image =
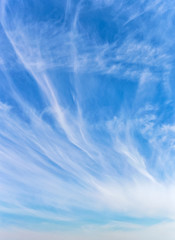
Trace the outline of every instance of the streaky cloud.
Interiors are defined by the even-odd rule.
[[[80,1],[50,1],[18,0],[13,3],[8,0],[2,0],[0,4],[0,44],[0,108],[0,211],[4,222],[16,228],[23,228],[23,224],[28,222],[32,229],[35,221],[44,229],[43,222],[50,228],[50,223],[64,225],[68,229],[75,225],[88,231],[88,227],[98,235],[99,229],[105,229],[112,239],[118,238],[125,239],[138,239],[147,231],[149,237],[161,239],[161,235],[153,233],[164,227],[166,232],[174,226],[175,212],[175,193],[174,156],[175,146],[174,135],[175,131],[174,116],[174,38],[174,1],[117,1],[110,0]],[[157,221],[156,225],[147,227],[144,223],[139,225],[133,221],[145,218]],[[9,240],[11,233],[2,232]],[[70,238],[83,237],[83,232]],[[33,232],[30,236],[41,236]],[[69,238],[62,233],[61,237]]]

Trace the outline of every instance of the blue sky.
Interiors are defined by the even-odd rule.
[[[133,239],[162,239],[168,234],[168,240],[171,240],[175,231],[175,103],[174,91],[175,83],[174,77],[175,51],[175,2],[171,0],[68,0],[0,0],[0,235],[7,240],[13,236],[17,239],[71,239],[118,239],[122,240]]]

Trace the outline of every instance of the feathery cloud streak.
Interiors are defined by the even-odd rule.
[[[175,149],[174,98],[173,94],[174,80],[174,1],[102,1],[47,1],[19,0],[14,2],[3,0],[0,6],[0,42],[0,159],[0,204],[1,220],[9,225],[22,226],[45,222],[49,225],[55,223],[69,227],[83,226],[90,223],[109,224],[118,220],[133,222],[142,219],[142,223],[169,219],[175,220],[175,198],[174,153]]]

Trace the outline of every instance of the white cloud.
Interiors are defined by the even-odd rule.
[[[13,240],[21,240],[25,238],[27,240],[31,239],[36,240],[40,239],[47,240],[51,239],[54,240],[79,240],[83,239],[88,240],[90,239],[95,240],[107,240],[105,239],[114,240],[118,239],[123,240],[138,240],[142,239],[145,240],[149,239],[152,240],[156,239],[163,240],[165,239],[172,240],[174,239],[175,229],[175,222],[165,222],[151,226],[140,227],[139,225],[135,224],[130,224],[126,223],[124,224],[120,222],[116,222],[108,226],[99,227],[95,226],[86,227],[81,230],[70,231],[66,233],[61,231],[53,232],[47,232],[43,233],[26,230],[15,229],[11,230],[0,230],[1,237],[5,240],[11,240],[13,237]],[[119,230],[117,231],[109,229],[115,225],[120,227],[124,227],[124,230]]]
[[[20,112],[28,118],[28,123],[21,119],[10,104],[0,102],[0,132],[1,136],[0,157],[0,169],[2,173],[0,184],[1,193],[0,200],[5,202],[0,211],[6,213],[15,213],[54,220],[72,221],[74,214],[70,209],[76,207],[88,210],[111,210],[115,213],[120,212],[137,217],[157,217],[175,219],[175,198],[174,177],[170,170],[174,170],[173,162],[174,146],[174,134],[175,128],[173,124],[157,124],[157,113],[159,108],[148,103],[143,106],[145,95],[153,95],[153,86],[159,79],[156,73],[151,72],[150,68],[158,65],[164,75],[169,76],[171,58],[164,47],[154,47],[147,41],[136,42],[130,33],[119,46],[118,41],[101,43],[94,41],[85,35],[86,29],[82,28],[82,32],[79,32],[79,16],[83,10],[83,2],[77,5],[70,30],[66,30],[63,23],[58,29],[55,21],[51,21],[35,24],[28,22],[27,27],[20,18],[14,17],[10,23],[5,10],[6,1],[2,1],[2,25],[14,52],[20,60],[24,68],[32,78],[39,90],[45,105],[40,112],[35,109],[15,87],[13,79],[6,68],[3,72],[9,85],[9,94],[19,106]],[[110,144],[105,144],[98,136],[99,142],[94,138],[93,125],[86,120],[83,109],[84,98],[79,96],[79,84],[82,73],[97,73],[123,77],[139,83],[137,88],[131,115],[121,103],[121,110],[107,122],[103,121],[103,129],[108,137]],[[130,232],[120,232],[104,233],[105,237],[125,239],[145,239],[156,237],[160,239],[167,230],[173,231],[172,227],[174,223],[164,223],[166,224],[135,230],[136,225]],[[60,89],[56,90],[52,77],[51,70],[55,70],[56,81],[60,79],[59,70],[64,66],[71,76],[75,92],[72,96],[76,109],[74,113],[62,104]],[[134,135],[137,130],[150,147],[150,157],[144,155],[139,148],[138,140]],[[42,236],[38,233],[20,231],[12,236],[19,240],[27,234],[34,239]],[[36,210],[32,203],[34,198],[37,205],[54,207],[57,211]],[[49,112],[55,122],[54,126],[46,122],[42,113]],[[139,12],[135,15],[131,15],[128,21],[132,21],[143,13]],[[71,2],[67,0],[66,11],[67,17],[71,7]],[[1,232],[8,240],[14,233]],[[95,1],[110,6],[114,1]],[[68,213],[68,217],[58,213],[60,209]],[[99,239],[99,235],[94,232],[91,239]],[[162,178],[158,177],[159,169],[165,174]],[[59,232],[59,239],[69,237]],[[144,67],[140,70],[135,68],[139,64]],[[53,239],[58,237],[57,233],[52,235]],[[46,234],[43,238],[48,239],[50,235]],[[97,127],[101,130],[101,126],[96,123]],[[150,161],[156,166],[150,166]],[[144,91],[147,84],[148,90]],[[157,1],[153,7],[161,1]],[[162,8],[158,8],[162,14]],[[123,224],[117,224],[122,228]],[[129,229],[133,227],[129,225]]]

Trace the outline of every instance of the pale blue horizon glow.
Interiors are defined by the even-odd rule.
[[[166,0],[132,0],[74,0],[61,1],[55,0],[0,0],[0,7],[0,203],[0,234],[11,240],[11,232],[15,230],[19,240],[26,234],[34,234],[33,238],[39,238],[48,239],[58,239],[58,231],[63,239],[96,239],[101,238],[99,234],[104,231],[109,239],[144,239],[145,235],[150,239],[161,239],[164,233],[171,232],[168,239],[172,239],[175,217],[175,103],[174,91],[175,83],[174,77],[175,49],[174,37],[175,17],[175,1]],[[160,235],[154,235],[158,231]]]

